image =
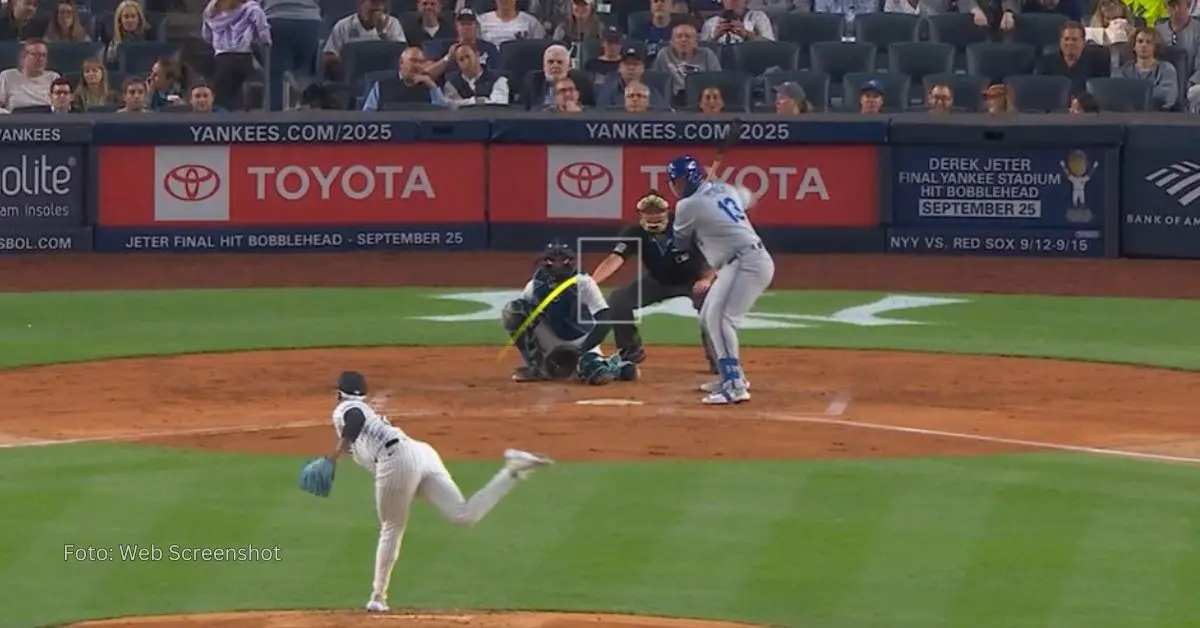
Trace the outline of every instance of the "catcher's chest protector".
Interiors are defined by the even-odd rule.
[[[586,321],[591,318],[590,313],[580,306],[577,286],[573,285],[564,291],[551,303],[543,311],[544,319],[557,337],[564,340],[573,340],[587,334],[589,330],[581,325],[579,319]],[[549,295],[554,289],[542,272],[534,276],[534,287],[533,291],[535,303],[539,303]]]

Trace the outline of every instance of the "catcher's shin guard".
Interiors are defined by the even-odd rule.
[[[527,367],[535,373],[540,373],[543,360],[543,353],[534,336],[532,325],[515,341],[515,346],[525,361]],[[516,332],[526,320],[534,308],[530,303],[522,299],[517,299],[506,304],[502,311],[502,323],[510,336]]]
[[[578,375],[581,381],[594,385],[601,385],[611,383],[618,375],[618,370],[612,362],[594,351],[587,351],[579,358],[578,367]]]

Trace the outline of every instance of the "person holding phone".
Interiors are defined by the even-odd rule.
[[[770,19],[763,11],[746,10],[746,0],[723,0],[724,11],[705,20],[701,33],[701,40],[718,42],[723,45],[728,45],[757,40],[775,40],[775,35]]]

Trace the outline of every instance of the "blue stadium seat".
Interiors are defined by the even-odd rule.
[[[1039,49],[1048,46],[1052,46],[1056,48],[1059,40],[1059,30],[1064,23],[1068,21],[1067,16],[1057,13],[1029,13],[1016,15],[1014,19],[1012,39],[1016,42],[1029,44]]]
[[[929,16],[926,20],[929,31],[929,40],[953,45],[956,51],[956,70],[965,70],[966,56],[966,50],[970,45],[989,41],[989,33],[988,29],[976,26],[971,15],[962,13],[952,13]]]
[[[1017,112],[1030,113],[1048,113],[1065,112],[1069,109],[1071,94],[1071,80],[1065,76],[1049,75],[1017,74],[1006,77],[1004,83],[1008,86],[1013,106]]]
[[[836,99],[842,96],[841,90],[844,76],[851,73],[874,72],[876,59],[874,44],[855,42],[822,42],[814,44],[811,49],[811,69],[816,72],[822,72],[830,75],[831,87],[831,97]]]
[[[952,73],[954,68],[955,48],[946,42],[905,42],[892,44],[889,48],[888,69],[889,73],[901,73],[911,77],[914,84],[910,94],[914,98],[920,95],[923,79],[926,75]]]
[[[394,72],[398,70],[399,59],[407,45],[403,42],[381,41],[355,41],[347,44],[342,48],[341,57],[344,82],[354,90],[360,83],[361,77],[369,72],[387,70]]]
[[[987,42],[968,45],[966,53],[967,73],[980,75],[986,78],[992,83],[1004,82],[1008,76],[1028,74],[1032,73],[1037,56],[1037,51],[1032,45],[1013,42]]]
[[[121,45],[118,49],[118,70],[126,74],[137,75],[144,75],[148,73],[157,59],[164,57],[175,57],[180,49],[180,45],[172,42],[131,42]]]
[[[755,76],[761,75],[767,70],[773,67],[777,68],[781,71],[791,71],[799,69],[800,45],[790,42],[785,42],[763,40],[744,42],[732,47],[735,61],[734,67],[739,71]]]
[[[48,45],[48,56],[47,67],[60,73],[79,70],[84,60],[91,59],[101,59],[105,49],[105,44],[97,42],[53,42]]]
[[[870,13],[856,16],[854,21],[855,39],[858,42],[874,44],[876,51],[876,67],[886,67],[889,46],[894,43],[917,41],[918,37],[918,26],[921,20],[918,16],[898,13]]]
[[[1119,112],[1138,112],[1149,111],[1153,109],[1152,102],[1153,85],[1148,81],[1132,78],[1116,77],[1091,78],[1087,82],[1087,91],[1095,97],[1100,111]]]

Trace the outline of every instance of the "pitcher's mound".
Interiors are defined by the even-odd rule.
[[[517,612],[403,613],[372,615],[361,612],[331,611],[277,611],[153,616],[110,619],[71,624],[69,628],[117,628],[126,626],[140,628],[192,628],[202,626],[206,628],[358,628],[366,625],[381,628],[599,628],[605,626],[618,626],[622,628],[752,628],[751,625],[703,620],[606,614]]]

